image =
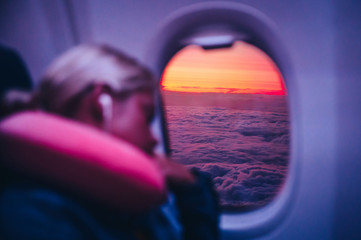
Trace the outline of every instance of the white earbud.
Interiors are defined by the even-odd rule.
[[[102,108],[103,120],[104,127],[103,125],[104,130],[109,130],[112,117],[112,99],[110,95],[105,93],[103,93],[99,96],[98,101]]]

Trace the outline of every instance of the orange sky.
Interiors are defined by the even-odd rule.
[[[267,55],[257,48],[251,45],[241,42],[236,42],[232,48],[219,49],[213,50],[204,50],[200,47],[196,46],[188,46],[177,53],[171,60],[165,69],[162,77],[161,88],[168,91],[193,92],[208,92],[231,93],[247,93],[268,94],[285,95],[286,92],[282,78],[277,68]]]

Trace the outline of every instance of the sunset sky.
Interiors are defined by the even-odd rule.
[[[280,95],[286,95],[286,90],[282,78],[277,68],[273,62],[267,55],[257,48],[251,45],[241,42],[237,42],[230,48],[210,50],[204,50],[198,46],[191,45],[178,52],[171,60],[165,69],[162,77],[161,88],[167,91],[190,92],[238,93],[250,93]]]

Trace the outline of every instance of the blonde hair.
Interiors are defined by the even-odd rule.
[[[36,99],[44,110],[64,115],[67,110],[71,107],[79,96],[96,84],[103,84],[109,87],[112,92],[132,92],[140,90],[153,90],[155,87],[155,80],[149,70],[133,59],[116,49],[106,45],[79,45],[66,52],[54,61],[47,70],[42,78],[38,89],[36,93]]]
[[[90,90],[97,84],[101,84],[107,86],[109,90],[116,93],[123,92],[130,93],[142,90],[153,91],[156,85],[156,81],[150,71],[136,61],[120,51],[107,45],[101,44],[84,44],[73,48],[64,53],[53,62],[47,70],[41,80],[38,88],[35,92],[31,93],[23,91],[11,90],[4,94],[0,102],[1,117],[6,116],[18,111],[38,108],[67,117],[71,117],[76,105],[86,92]]]

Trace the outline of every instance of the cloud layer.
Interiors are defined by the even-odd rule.
[[[215,186],[221,198],[221,203],[225,209],[250,209],[264,205],[271,201],[275,195],[279,192],[287,172],[289,152],[289,133],[288,112],[274,112],[270,109],[259,111],[229,108],[225,107],[183,106],[167,106],[166,110],[173,158],[177,161],[210,173],[213,178]],[[286,104],[282,100],[279,104]]]

